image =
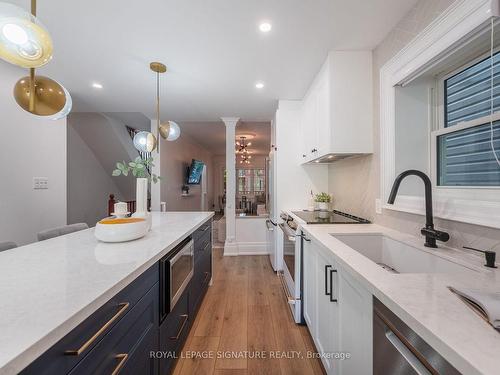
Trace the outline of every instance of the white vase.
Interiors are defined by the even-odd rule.
[[[149,230],[151,229],[152,219],[151,215],[148,211],[147,205],[148,183],[148,178],[136,178],[136,209],[132,216],[138,218],[143,218],[147,220]]]
[[[318,209],[321,211],[328,211],[329,209],[329,203],[325,202],[318,202]]]

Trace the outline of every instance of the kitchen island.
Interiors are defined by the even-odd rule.
[[[194,274],[187,292],[196,292],[199,298],[203,296],[194,280],[207,287],[211,273],[210,269],[197,278],[197,253],[209,254],[203,261],[203,267],[211,266],[211,212],[171,212],[167,213],[153,213],[152,230],[144,237],[135,241],[113,244],[100,242],[94,237],[93,228],[14,249],[0,253],[0,374],[17,374],[36,360],[43,368],[44,358],[56,344],[62,342],[75,331],[83,342],[74,347],[67,346],[68,352],[57,353],[65,360],[69,358],[72,366],[90,356],[93,348],[111,338],[112,334],[143,300],[145,309],[151,305],[151,321],[154,325],[151,335],[153,344],[157,342],[161,331],[158,319],[159,291],[159,261],[191,237],[194,241]],[[94,316],[101,314],[105,319],[87,332],[77,332],[82,327],[90,327]],[[113,368],[126,366],[127,355],[117,355]],[[102,312],[110,303],[114,303],[112,312]],[[128,299],[123,301],[116,299],[117,295]],[[193,319],[196,311],[192,311],[189,321]],[[181,296],[180,301],[188,300],[188,297]],[[158,346],[147,350],[161,350]],[[144,302],[146,297],[150,299],[148,305]]]

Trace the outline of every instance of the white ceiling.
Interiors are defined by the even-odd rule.
[[[162,93],[162,118],[178,121],[216,121],[222,116],[239,116],[245,121],[271,120],[278,99],[300,99],[329,51],[335,49],[371,49],[376,46],[406,12],[410,10],[416,0],[161,0],[138,1],[98,0],[72,1],[38,0],[38,16],[53,35],[55,47],[54,59],[38,73],[48,75],[64,84],[72,94],[75,111],[124,112],[141,112],[152,118],[154,111],[155,76],[149,69],[149,62],[155,60],[163,61],[170,70],[163,76]],[[261,20],[269,20],[273,27],[271,33],[263,34],[257,30]],[[9,0],[29,10],[29,0]],[[103,90],[94,90],[90,85],[94,80],[104,84]],[[254,85],[260,79],[267,85],[262,91],[257,90]]]

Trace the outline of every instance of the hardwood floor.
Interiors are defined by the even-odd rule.
[[[174,370],[173,375],[264,375],[268,374],[285,375],[308,375],[325,374],[319,359],[308,358],[308,354],[315,351],[313,342],[306,327],[295,324],[283,295],[279,281],[272,269],[267,256],[252,256],[224,257],[220,248],[214,251],[214,270],[213,285],[209,288]]]

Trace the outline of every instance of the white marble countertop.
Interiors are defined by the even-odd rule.
[[[114,244],[100,242],[94,237],[93,228],[6,251],[0,253],[0,374],[16,374],[63,337],[172,249],[183,239],[194,231],[213,216],[213,212],[171,212],[167,213],[153,213],[152,231],[139,240]]]
[[[373,224],[307,225],[302,221],[301,228],[313,239],[332,252],[339,265],[355,277],[376,297],[397,315],[410,327],[463,374],[500,374],[500,332],[496,331],[447,288],[448,286],[468,287],[497,292],[500,288],[500,271],[483,268],[484,258],[464,251],[446,248],[428,249],[423,246],[424,240]],[[331,235],[336,234],[363,233],[380,233],[399,241],[405,242],[431,253],[471,268],[458,274],[391,274],[342,242]]]

